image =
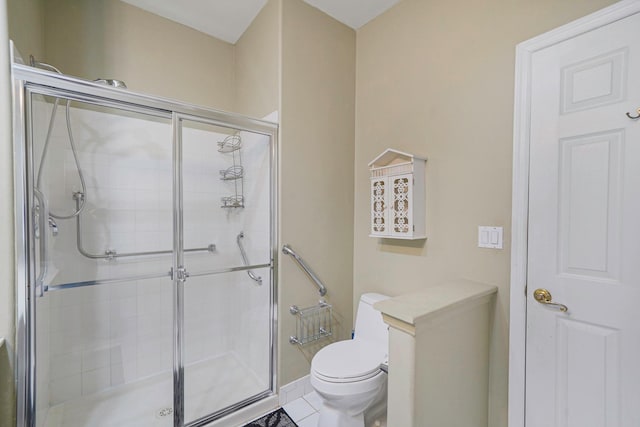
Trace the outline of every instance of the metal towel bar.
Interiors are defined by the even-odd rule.
[[[316,285],[318,287],[320,296],[324,296],[327,292],[327,290],[325,286],[313,271],[306,263],[289,245],[285,244],[282,249],[283,254],[291,255],[294,259],[313,281]]]

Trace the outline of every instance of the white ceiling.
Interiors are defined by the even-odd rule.
[[[321,10],[335,19],[356,30],[384,12],[401,0],[303,0],[307,3]]]
[[[233,44],[235,44],[268,0],[185,0],[181,1],[169,0],[121,0],[132,5],[177,22]],[[399,0],[303,0],[307,3],[317,8],[353,29],[357,29],[396,4]]]

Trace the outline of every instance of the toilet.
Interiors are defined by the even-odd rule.
[[[357,311],[354,338],[330,344],[319,351],[312,359],[310,377],[311,385],[323,400],[317,427],[368,427],[376,424],[376,417],[386,411],[387,374],[380,369],[380,365],[388,361],[388,330],[380,312],[373,308],[373,304],[391,297],[375,293],[366,293],[361,296]]]

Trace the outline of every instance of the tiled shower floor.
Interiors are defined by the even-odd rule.
[[[172,374],[168,373],[134,383],[128,384],[89,396],[76,399],[51,407],[45,423],[45,427],[169,427],[173,426],[172,403]],[[186,421],[191,421],[265,391],[268,387],[242,365],[233,354],[226,355],[185,368],[185,407]]]

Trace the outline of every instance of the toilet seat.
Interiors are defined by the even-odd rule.
[[[311,369],[313,375],[324,381],[335,383],[349,383],[361,381],[374,377],[380,373],[380,364],[386,359],[386,354],[375,346],[359,340],[348,340],[334,343],[324,348],[317,353],[313,359]]]

